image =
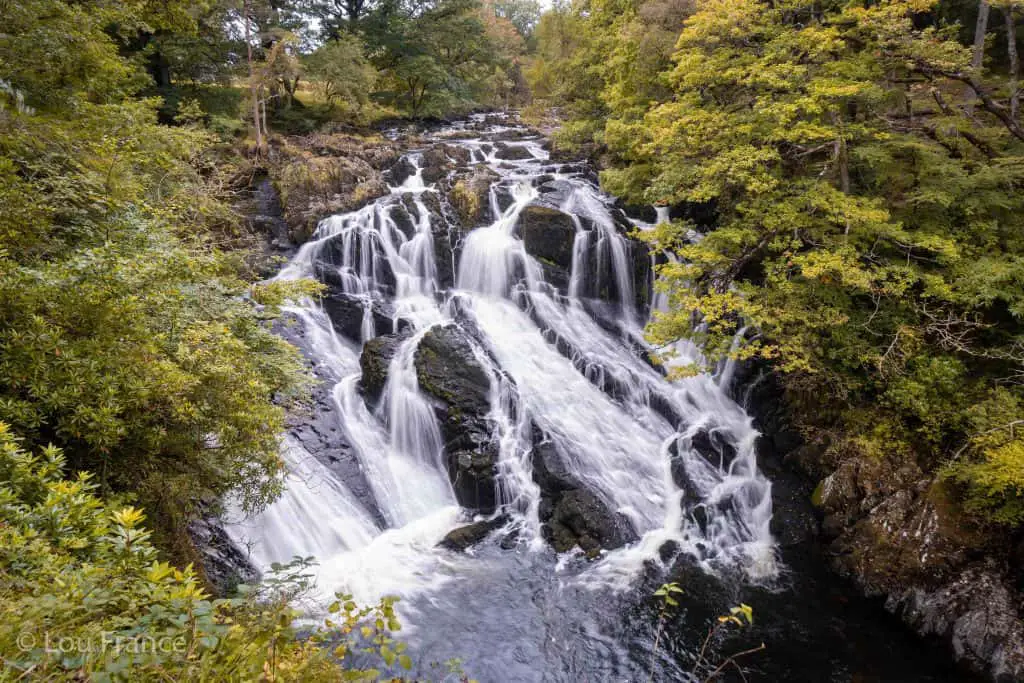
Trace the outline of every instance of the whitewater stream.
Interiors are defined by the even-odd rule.
[[[833,588],[801,588],[807,615],[793,613],[793,568],[772,536],[772,483],[758,468],[753,421],[727,390],[736,368],[719,362],[717,371],[671,382],[649,357],[642,327],[664,302],[652,293],[651,257],[626,231],[652,227],[637,220],[630,227],[584,166],[551,162],[541,140],[522,129],[476,119],[439,130],[433,143],[461,150],[458,168],[487,167],[491,178],[479,224],[457,226],[440,181],[425,182],[422,151],[405,155],[405,173],[388,194],[356,212],[326,217],[277,278],[318,277],[363,314],[347,337],[319,301],[307,300],[287,308],[303,351],[330,388],[323,410],[346,450],[347,464],[312,451],[294,434],[283,435],[283,453],[290,470],[284,495],[256,518],[235,520],[227,531],[258,567],[313,555],[320,604],[340,590],[369,605],[385,595],[400,595],[401,639],[407,642],[419,676],[436,680],[444,677],[442,662],[458,657],[467,674],[480,681],[614,681],[686,680],[709,623],[730,604],[749,601],[764,624],[756,639],[781,638],[747,663],[750,680],[946,680],[923,652],[867,607],[850,608]],[[494,481],[475,514],[458,502],[435,400],[420,387],[416,354],[426,336],[453,327],[463,335],[489,387],[486,419],[494,452]],[[622,527],[625,542],[607,550],[554,552],[544,526],[551,507],[534,469],[541,443],[551,466],[593,497]],[[531,253],[522,233],[522,212],[539,204],[572,218],[564,274]],[[363,345],[383,333],[396,338],[380,397],[372,402],[361,383]],[[658,584],[684,576],[683,608],[653,651],[658,604],[650,595]],[[449,532],[485,518],[497,520],[485,539],[461,552],[438,545]],[[668,366],[700,361],[699,349],[680,341]],[[750,643],[742,639],[713,643],[717,652],[737,651]],[[836,651],[794,653],[793,642]],[[898,644],[917,654],[885,653]]]

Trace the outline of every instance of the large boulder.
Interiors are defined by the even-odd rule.
[[[400,186],[410,177],[416,173],[416,165],[410,160],[408,156],[403,156],[385,172],[384,176],[391,186]]]
[[[534,203],[556,209],[564,206],[574,192],[574,187],[572,183],[567,180],[560,180],[552,178],[548,176],[549,179],[539,183],[537,187],[538,196]]]
[[[520,145],[512,145],[498,141],[496,145],[495,157],[502,160],[511,161],[529,160],[535,158],[527,147]]]
[[[637,539],[636,535],[626,520],[620,515],[613,513],[604,502],[593,493],[585,489],[575,489],[561,493],[553,503],[550,516],[544,522],[543,532],[556,551],[565,552],[578,545],[588,557],[594,557],[603,549],[615,549]]]
[[[445,456],[449,474],[458,502],[465,507],[489,514],[496,508],[497,501],[495,480],[498,448],[494,435],[494,426],[490,418],[490,378],[476,358],[468,335],[457,325],[432,327],[420,341],[414,360],[420,389],[432,399],[445,443]]]
[[[636,534],[625,517],[613,511],[596,495],[587,489],[566,465],[566,459],[552,439],[536,426],[533,431],[532,475],[541,492],[541,501],[539,512],[543,535],[557,552],[566,552],[577,546],[589,557],[595,557],[602,549],[615,549],[637,539]]]
[[[471,153],[467,148],[445,143],[433,146],[423,151],[421,159],[422,176],[425,183],[434,183],[444,178],[453,170],[461,165],[465,165],[471,162]]]
[[[544,272],[546,280],[561,291],[566,292],[571,272],[576,228],[571,216],[558,210],[545,206],[531,204],[523,209],[519,218],[519,227],[525,250],[539,262]]]
[[[362,373],[359,382],[359,389],[368,405],[372,408],[376,408],[379,404],[387,381],[391,362],[403,343],[408,337],[407,333],[381,335],[371,339],[364,344],[360,357],[360,365]]]

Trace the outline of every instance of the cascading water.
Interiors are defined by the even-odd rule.
[[[369,603],[386,594],[399,594],[411,650],[435,661],[461,655],[473,676],[482,680],[572,680],[637,676],[651,665],[626,647],[607,605],[630,602],[630,591],[646,562],[663,567],[661,556],[668,542],[707,572],[739,572],[755,583],[773,578],[778,570],[771,532],[771,486],[757,469],[752,421],[708,374],[671,382],[648,361],[642,337],[643,307],[637,298],[649,284],[636,276],[636,264],[647,259],[613,215],[610,200],[579,172],[550,163],[536,140],[501,143],[527,151],[502,161],[490,139],[510,129],[499,127],[447,141],[499,174],[487,198],[491,221],[462,230],[454,282],[440,282],[436,236],[449,228],[431,207],[438,189],[423,183],[420,154],[407,156],[415,171],[389,194],[357,212],[326,218],[278,278],[317,277],[363,310],[356,339],[339,336],[322,305],[309,299],[290,309],[306,331],[306,353],[335,379],[332,412],[356,458],[372,499],[361,500],[315,457],[286,435],[284,453],[292,472],[285,495],[257,517],[231,526],[230,535],[261,565],[314,554],[319,561],[318,586],[327,595],[341,589]],[[491,388],[488,420],[496,447],[496,499],[508,522],[492,539],[463,555],[436,546],[445,534],[468,520],[459,507],[446,461],[446,446],[431,400],[421,391],[414,357],[426,333],[445,325],[463,329]],[[539,433],[561,469],[630,527],[631,542],[588,562],[575,552],[556,556],[541,536],[543,496],[533,471]],[[529,253],[520,230],[521,214],[538,201],[569,215],[575,229],[568,279],[561,289],[546,279],[543,262]],[[360,392],[360,344],[392,330],[401,332],[379,400],[369,403]],[[462,644],[488,641],[512,646],[508,652],[462,648]],[[719,445],[718,460],[695,446],[699,440]],[[502,619],[494,619],[493,604],[501,605]],[[663,662],[667,676],[683,675]]]

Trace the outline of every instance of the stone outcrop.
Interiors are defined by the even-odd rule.
[[[321,303],[335,330],[344,337],[356,342],[361,342],[363,338],[363,331],[369,314],[368,322],[373,326],[370,336],[393,333],[407,328],[407,321],[400,319],[396,322],[391,305],[383,301],[336,292],[332,292],[321,299]]]
[[[272,155],[271,177],[279,193],[291,241],[297,244],[304,242],[311,236],[318,222],[325,216],[355,210],[390,191],[383,172],[398,160],[398,151],[392,144],[376,139],[368,139],[338,134],[321,134],[292,140]]]
[[[519,229],[526,252],[536,259],[544,272],[545,280],[563,293],[567,293],[572,265],[573,247],[576,236],[575,224],[569,215],[547,206],[531,204],[523,209],[519,217]]]
[[[500,141],[495,144],[496,150],[495,157],[502,160],[511,161],[528,160],[534,158],[528,148],[522,145],[511,145]]]
[[[484,164],[479,164],[468,173],[460,174],[452,185],[449,192],[450,201],[457,214],[463,228],[467,230],[491,222],[489,195],[491,184],[497,181],[500,177],[497,173]]]
[[[421,158],[422,176],[425,183],[435,183],[446,177],[455,169],[470,163],[470,151],[464,147],[448,144],[439,144],[424,150]]]
[[[752,388],[740,382],[735,394],[748,393],[747,405],[763,435],[758,440],[759,464],[773,482],[773,532],[784,544],[812,540],[821,545],[834,571],[851,581],[863,595],[884,600],[885,607],[920,635],[944,640],[958,663],[999,682],[1024,680],[1024,632],[1020,587],[1014,583],[1010,545],[975,527],[947,498],[940,481],[913,462],[897,458],[875,458],[847,453],[841,458],[828,454],[823,444],[805,442],[793,427],[776,378],[765,374]],[[800,510],[799,498],[813,500],[821,527],[820,535]]]
[[[378,406],[387,381],[389,368],[392,360],[407,337],[406,333],[377,336],[365,343],[360,358],[360,367],[362,372],[359,382],[359,388],[369,406],[373,408]]]
[[[621,515],[613,511],[594,493],[586,489],[565,466],[563,457],[539,429],[534,429],[532,459],[533,478],[541,490],[541,502],[539,512],[543,535],[557,552],[566,552],[578,546],[588,557],[596,557],[602,549],[616,549],[636,540],[637,536],[628,521]]]
[[[451,325],[431,328],[422,338],[416,351],[415,366],[420,389],[432,399],[445,443],[445,455],[449,474],[459,504],[486,514],[495,511],[497,501],[495,481],[498,447],[493,434],[493,425],[490,419],[490,378],[475,356],[468,335],[458,327]]]

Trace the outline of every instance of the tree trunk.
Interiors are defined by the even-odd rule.
[[[1013,14],[1015,3],[1011,2],[1003,8],[1005,19],[1007,35],[1007,48],[1009,60],[1009,90],[1011,117],[1016,120],[1019,114],[1019,92],[1018,88],[1019,68],[1019,58],[1017,48],[1016,28]]]
[[[979,0],[978,15],[975,32],[972,60],[971,65],[975,73],[976,78],[979,75],[984,59],[985,36],[987,31],[987,27],[990,7],[987,0]],[[965,107],[968,113],[973,113],[975,94],[972,88],[967,87],[964,94],[965,102]]]
[[[245,0],[243,7],[243,20],[245,24],[245,37],[248,49],[247,58],[249,70],[250,88],[250,92],[252,103],[252,107],[254,130],[257,150],[258,154],[262,155],[263,149],[263,136],[261,126],[261,121],[258,92],[256,79],[250,30],[249,15],[249,1]]]

